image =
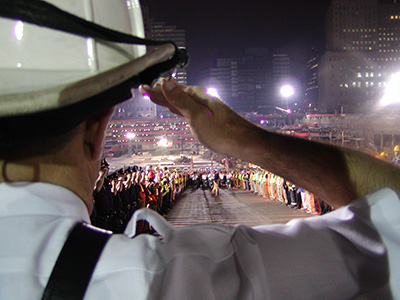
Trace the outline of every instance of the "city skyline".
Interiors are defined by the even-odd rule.
[[[191,2],[179,0],[172,0],[167,2],[158,0],[145,0],[141,2],[148,5],[150,16],[158,21],[164,21],[168,24],[175,25],[186,31],[187,41],[187,46],[191,54],[191,61],[188,67],[189,78],[189,84],[197,84],[198,72],[211,67],[217,57],[228,57],[241,56],[245,48],[252,47],[265,47],[274,53],[287,53],[291,57],[293,76],[301,76],[312,47],[317,47],[323,51],[325,30],[325,15],[331,0],[320,0],[296,1],[291,0],[279,1],[243,1],[237,0],[229,1],[213,1]]]
[[[206,79],[213,79],[221,84],[220,95],[232,107],[248,117],[257,116],[253,123],[276,129],[283,126],[303,123],[308,129],[300,134],[311,137],[310,128],[315,131],[313,137],[344,143],[354,142],[354,147],[367,147],[373,145],[373,151],[387,150],[399,141],[398,128],[394,123],[389,126],[387,122],[373,116],[378,111],[375,106],[383,93],[392,73],[397,71],[400,61],[398,44],[399,40],[400,8],[391,1],[392,5],[376,5],[382,1],[372,0],[336,0],[322,20],[326,21],[326,50],[321,59],[316,54],[295,62],[305,69],[306,58],[309,73],[305,78],[309,84],[303,103],[308,107],[308,112],[333,113],[338,115],[326,115],[304,116],[291,114],[291,118],[285,118],[285,114],[271,114],[270,107],[281,106],[280,111],[287,111],[281,107],[292,108],[287,98],[282,100],[282,96],[274,96],[269,93],[281,85],[275,79],[278,64],[274,64],[274,58],[283,58],[282,70],[293,70],[291,62],[296,59],[269,50],[261,45],[241,44],[235,49],[227,49],[220,58],[210,55],[206,58],[210,63],[217,62],[215,69],[208,65],[203,66],[211,70]],[[161,115],[157,118],[154,114],[153,119],[138,120],[143,123],[152,123],[163,130],[134,132],[140,146],[154,148],[161,132],[169,129]],[[165,20],[160,20],[150,13],[155,22],[161,22],[154,28],[160,33],[160,37],[173,38],[175,30],[186,30]],[[121,125],[114,133],[113,137],[117,138],[116,144],[120,145],[132,143],[136,147],[137,140],[124,139],[127,129]],[[190,144],[190,138],[173,132],[169,135],[176,145],[180,145],[185,138]],[[388,119],[398,120],[393,109]],[[144,117],[142,110],[136,110],[137,117]],[[128,118],[129,114],[123,114],[118,118],[124,122],[123,118]],[[237,57],[232,59],[233,51],[238,51]],[[334,124],[334,129],[327,127],[327,124]],[[188,46],[190,49],[190,39],[187,33]],[[361,117],[355,113],[367,113]],[[302,110],[291,110],[297,114]],[[266,74],[273,75],[268,77],[262,76]],[[203,50],[208,46],[203,44]],[[194,54],[195,59],[201,59]],[[126,121],[137,122],[133,119]],[[299,92],[296,97],[301,97]]]

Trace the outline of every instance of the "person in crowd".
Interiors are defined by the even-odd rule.
[[[124,229],[133,212],[135,206],[129,190],[131,178],[130,177],[130,167],[126,167],[128,168],[123,168],[121,169],[117,172],[118,176],[117,191],[122,202],[122,208],[124,217],[123,222],[123,227]]]
[[[287,189],[286,193],[287,193],[288,206],[293,207],[295,207],[297,203],[296,202],[295,195],[297,187],[292,183],[288,181],[286,181],[286,185]]]
[[[275,200],[277,198],[276,187],[275,180],[276,182],[276,175],[272,173],[270,173],[269,176],[269,195],[270,199],[271,199]]]
[[[225,188],[226,186],[226,174],[227,172],[225,170],[221,170],[219,173],[220,183],[220,187]]]
[[[109,165],[105,158],[101,161],[101,165],[98,178],[95,185],[93,194],[94,202],[94,211],[96,211],[96,215],[94,220],[92,223],[94,225],[107,230],[111,230],[111,220],[113,212],[113,206],[114,206],[110,183],[107,177],[109,170]]]
[[[264,185],[265,191],[265,198],[270,199],[270,185],[269,181],[270,177],[270,172],[266,171],[265,174],[265,187]]]
[[[302,187],[298,187],[297,191],[296,192],[296,202],[297,204],[295,208],[301,210],[303,207],[304,209],[303,196],[304,191]]]
[[[374,157],[376,157],[385,161],[389,160],[388,159],[388,156],[386,152],[384,151],[381,152]]]
[[[212,170],[208,172],[207,175],[207,180],[208,188],[210,188],[212,190],[214,186],[214,175]]]
[[[211,189],[211,194],[216,197],[217,196],[219,195],[219,189],[220,179],[218,170],[216,170],[211,172],[210,173],[210,177],[213,183],[212,190]]]
[[[207,188],[208,186],[208,176],[206,172],[203,172],[201,176],[201,185],[203,190]]]
[[[395,145],[394,150],[393,148],[394,154],[394,158],[392,159],[392,163],[397,166],[400,166],[400,147],[399,145]]]
[[[138,209],[139,205],[139,198],[136,187],[135,188],[134,178],[136,175],[137,166],[131,166],[133,167],[128,167],[126,173],[127,173],[127,177],[125,181],[124,182],[124,187],[128,192],[129,201],[128,208],[128,212],[129,216],[133,216],[131,215]]]
[[[201,181],[201,177],[199,172],[197,171],[196,171],[191,175],[192,183],[192,190],[196,190],[200,187]]]
[[[110,175],[111,190],[113,198],[113,204],[114,202],[113,210],[111,230],[115,233],[121,233],[123,232],[127,222],[127,217],[124,203],[121,196],[121,192],[123,189],[123,179],[124,181],[123,169],[121,168]]]
[[[185,117],[197,139],[213,151],[252,162],[306,188],[337,208],[344,207],[321,217],[293,221],[286,225],[251,227],[243,226],[201,225],[175,229],[156,212],[146,209],[137,211],[123,233],[111,236],[96,265],[85,295],[85,299],[351,299],[361,296],[371,299],[400,299],[398,252],[399,247],[400,175],[398,168],[360,152],[295,138],[264,130],[245,120],[217,99],[210,96],[200,87],[180,87],[171,78],[152,88],[142,87],[152,100]],[[43,85],[32,88],[19,72],[8,74],[6,85],[0,86],[0,114],[2,129],[0,148],[0,229],[0,293],[2,299],[40,299],[65,240],[77,222],[89,222],[93,208],[92,193],[98,175],[105,132],[116,102],[130,99],[131,79],[140,72],[175,55],[177,47],[160,47],[135,61],[135,55],[120,45],[101,42],[98,47],[123,58],[103,72],[95,73],[92,69],[85,79],[72,77],[78,72],[69,70],[59,78],[60,72],[41,73],[32,83],[45,80]],[[131,6],[125,12],[126,2],[94,1],[98,18],[112,15],[115,22],[104,23],[121,25],[135,7]],[[27,51],[26,55],[39,55],[54,43],[58,50],[73,51],[62,43],[69,37],[68,33],[47,37],[47,30],[36,33],[40,51]],[[148,220],[160,236],[143,234],[135,237],[137,218]],[[15,24],[2,22],[0,26],[9,30],[11,44]],[[29,14],[34,16],[33,7],[47,2],[29,0]],[[51,68],[59,59],[60,53],[55,50]],[[55,15],[57,11],[51,10],[51,17],[56,20],[65,14]],[[38,28],[25,29],[34,36]],[[22,5],[25,1],[10,1],[9,5],[14,4]],[[67,8],[73,1],[61,1]],[[76,38],[86,46],[86,38]],[[109,14],[110,9],[124,13]],[[63,59],[74,59],[76,55],[69,55]],[[122,26],[119,30],[126,30],[132,26]],[[75,5],[71,11],[77,10],[81,6]],[[77,44],[74,38],[69,46]],[[17,134],[22,129],[23,137]],[[76,15],[69,22],[77,20]]]
[[[232,187],[233,176],[232,172],[227,172],[226,175],[226,185],[229,190],[233,188]]]
[[[146,207],[147,203],[148,203],[146,186],[145,185],[145,175],[144,171],[142,167],[139,167],[138,171],[136,176],[137,190],[139,197],[139,208],[143,208]]]
[[[250,183],[250,173],[249,171],[245,171],[243,175],[244,188],[243,189],[247,190],[251,190]]]
[[[262,174],[261,180],[260,185],[261,183],[262,196],[265,198],[267,198],[267,180],[268,176],[267,171],[263,170],[265,171]]]
[[[170,207],[170,183],[167,172],[165,171],[164,170],[160,185],[161,187],[160,191],[161,197],[161,214],[164,216],[166,216]]]
[[[252,192],[253,193],[258,194],[258,190],[256,185],[257,177],[258,176],[256,172],[254,170],[250,170],[248,173],[248,181],[249,183],[248,190]]]
[[[146,207],[147,207],[153,210],[158,211],[157,198],[158,194],[158,190],[157,185],[154,181],[155,177],[156,177],[154,172],[153,171],[149,171],[146,176],[147,181],[146,179],[145,187],[147,191],[147,200]]]

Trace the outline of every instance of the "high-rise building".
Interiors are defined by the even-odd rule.
[[[272,83],[271,60],[271,56],[267,48],[246,48],[243,55],[239,61],[239,96],[237,106],[237,110],[241,112],[264,112],[271,108],[273,104],[271,100],[272,96],[271,89]]]
[[[312,55],[306,64],[305,77],[305,95],[301,108],[307,111],[311,112],[315,112],[318,108],[318,93],[319,89],[318,78],[318,71],[320,56],[314,47],[312,50]]]
[[[207,88],[213,87],[213,88],[217,89],[219,97],[234,109],[238,109],[239,93],[239,83],[238,62],[238,58],[217,58],[216,61],[215,66],[211,68],[207,74],[205,74],[203,82]]]
[[[379,4],[379,15],[381,21],[378,28],[378,48],[380,53],[391,53],[396,54],[400,52],[400,5],[390,4]],[[395,0],[394,3],[398,3]]]
[[[334,51],[376,51],[378,46],[376,42],[377,38],[378,24],[378,11],[377,0],[333,0],[328,10],[326,20],[326,36],[327,50]]]
[[[267,48],[246,48],[242,56],[235,58],[217,58],[214,67],[210,68],[209,72],[203,76],[203,83],[207,86],[212,86],[218,89],[220,97],[236,111],[243,113],[265,113],[272,112],[282,99],[276,92],[279,88],[279,84],[290,75],[290,61],[288,55],[283,54],[279,55],[271,55]]]
[[[132,90],[132,100],[124,102],[118,106],[115,112],[114,118],[127,118],[136,117],[143,118],[141,117],[153,118],[157,116],[160,117],[166,117],[174,115],[167,109],[161,106],[157,106],[146,97],[143,97],[137,90]],[[142,8],[145,31],[146,38],[164,41],[170,40],[175,42],[178,47],[186,47],[186,37],[185,30],[179,29],[173,25],[168,25],[164,22],[159,22],[150,17],[147,5],[143,5]],[[187,74],[186,69],[179,69],[173,74],[172,74],[176,81],[181,84],[187,84]],[[148,46],[148,50],[152,50],[152,46]]]
[[[147,6],[143,6],[143,11],[144,21],[145,27],[146,37],[150,39],[165,41],[170,40],[175,42],[178,47],[186,47],[186,35],[185,30],[179,29],[174,25],[168,25],[164,22],[156,21],[152,18],[150,18]],[[187,73],[186,69],[178,69],[173,75],[174,78],[178,83],[186,85],[187,83]],[[157,106],[157,115],[161,117],[174,116],[167,108],[161,106]]]
[[[320,62],[319,71],[319,103],[321,112],[368,112],[376,110],[380,101],[386,92],[386,88],[393,75],[400,71],[400,6],[395,3],[389,4],[384,4],[374,0],[333,0],[327,12],[327,50]]]
[[[145,26],[145,34],[147,38],[156,40],[165,41],[172,41],[176,44],[178,48],[186,48],[186,33],[184,29],[179,29],[174,25],[169,25],[164,22],[157,21],[150,17],[149,11],[147,5],[142,6],[144,24]],[[187,84],[187,73],[186,69],[179,69],[174,75],[177,82],[183,84]],[[151,49],[151,47],[148,48]]]
[[[288,103],[282,106],[282,100],[281,89],[283,85],[292,84],[290,66],[290,58],[288,54],[272,54],[272,70],[273,90],[272,88],[273,93],[274,105],[280,107],[288,105]]]
[[[276,93],[279,93],[279,89],[281,85],[286,83],[286,81],[290,76],[290,59],[288,55],[289,54],[273,54],[272,56],[273,78],[274,85],[276,88]]]

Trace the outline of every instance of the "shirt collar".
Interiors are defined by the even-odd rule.
[[[39,215],[51,215],[65,217],[72,217],[89,223],[90,221],[88,211],[82,199],[78,197],[75,193],[61,186],[45,183],[16,182],[18,183],[0,183],[0,217],[6,216]]]

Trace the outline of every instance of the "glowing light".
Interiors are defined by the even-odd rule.
[[[219,98],[219,96],[218,92],[216,88],[208,88],[207,90],[207,94],[209,94],[209,95],[214,97]]]
[[[291,97],[294,93],[294,88],[292,86],[288,85],[284,85],[284,87],[283,85],[280,91],[282,96],[288,98],[286,97]]]
[[[168,140],[166,138],[162,138],[158,141],[157,145],[160,147],[167,147],[168,145]]]
[[[293,111],[289,108],[286,110],[288,114],[291,114],[292,112]]]
[[[392,77],[390,81],[387,85],[386,87],[386,91],[384,97],[382,98],[380,102],[382,106],[390,105],[391,104],[396,103],[400,103],[400,73],[395,73]]]
[[[87,39],[86,44],[87,53],[88,57],[88,66],[90,66],[93,70],[97,67],[95,57],[95,51],[94,40],[92,39]]]
[[[263,119],[262,119],[258,122],[262,125],[266,124],[265,123],[265,120]]]
[[[14,30],[14,35],[18,41],[22,40],[23,36],[24,26],[22,21],[18,21],[15,23]]]
[[[150,100],[150,95],[148,94],[143,94],[143,98],[149,100]]]
[[[136,134],[132,132],[127,132],[125,136],[127,139],[134,139],[136,136]]]

